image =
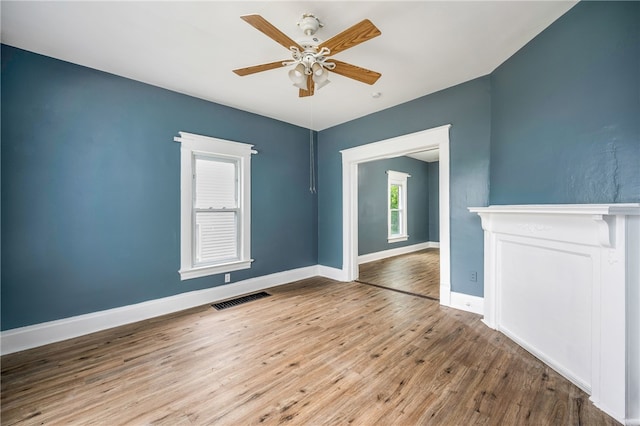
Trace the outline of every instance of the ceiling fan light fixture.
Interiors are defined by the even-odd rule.
[[[306,81],[305,82],[299,83],[295,83],[292,85],[300,89],[304,90],[308,90],[308,87]]]
[[[295,81],[296,80],[300,78],[305,78],[306,72],[306,68],[304,64],[300,63],[298,63],[289,73],[290,78]]]
[[[316,76],[322,76],[326,71],[320,63],[316,62],[314,62],[311,67],[314,75],[314,80]]]
[[[318,71],[314,70],[312,77],[312,78],[318,89],[325,86],[325,85],[329,83],[328,76],[329,75],[328,71],[318,64],[317,63],[313,66],[318,65],[317,70]]]
[[[307,90],[307,83],[306,68],[303,63],[298,63],[294,68],[290,70],[288,74],[290,79],[293,83],[293,85],[297,87],[302,89]]]
[[[320,89],[330,83],[329,78],[329,73],[324,67],[317,63],[316,62],[317,67],[314,71],[312,75],[312,79],[315,85],[316,89]]]
[[[320,82],[315,81],[315,88],[318,90],[322,88],[328,84],[330,83],[330,79],[329,81],[328,78]]]

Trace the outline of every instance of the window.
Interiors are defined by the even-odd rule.
[[[410,175],[406,173],[393,171],[387,171],[388,179],[388,192],[387,196],[388,204],[388,242],[390,243],[408,240],[407,225],[407,180]]]
[[[181,144],[181,267],[179,272],[182,280],[250,268],[252,260],[250,254],[250,178],[252,145],[181,132],[180,136],[173,139]]]

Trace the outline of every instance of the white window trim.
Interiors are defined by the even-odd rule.
[[[195,278],[245,269],[249,269],[253,260],[251,256],[251,199],[250,195],[251,175],[251,155],[258,152],[252,149],[253,145],[225,140],[183,132],[179,132],[180,136],[173,139],[181,144],[181,237],[181,266],[179,272],[182,280]],[[193,160],[195,155],[225,157],[238,161],[239,167],[239,205],[241,213],[239,219],[240,228],[239,233],[240,252],[239,260],[219,264],[194,267],[193,238],[193,182],[194,164]]]
[[[408,192],[407,184],[408,178],[412,176],[406,173],[389,170],[387,170],[388,179],[387,186],[387,211],[388,221],[387,225],[388,239],[388,243],[394,243],[408,240],[407,204]],[[390,189],[392,184],[401,185],[402,191],[401,198],[400,196],[401,205],[399,209],[401,213],[402,233],[398,235],[391,235],[391,209],[389,204],[391,192]]]

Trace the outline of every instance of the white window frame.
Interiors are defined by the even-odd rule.
[[[258,153],[252,149],[253,145],[183,132],[179,132],[180,136],[173,139],[181,144],[181,237],[181,266],[179,271],[181,280],[190,279],[245,269],[250,269],[252,261],[251,252],[251,154]],[[195,252],[195,241],[194,234],[195,230],[194,197],[194,168],[196,156],[211,157],[225,159],[236,162],[238,168],[237,173],[238,183],[238,234],[239,254],[238,259],[221,263],[205,265],[196,265]]]
[[[406,173],[389,170],[386,172],[388,177],[387,188],[387,211],[388,221],[387,225],[388,237],[388,243],[394,243],[408,240],[407,203],[408,194],[407,187],[407,182],[410,175]],[[391,227],[391,185],[397,185],[400,187],[398,212],[400,212],[400,223],[401,225],[400,234],[392,234]]]

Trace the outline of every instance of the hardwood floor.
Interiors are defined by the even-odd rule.
[[[358,283],[341,283],[318,277],[268,290],[272,296],[220,311],[205,306],[2,357],[1,424],[89,424],[234,425],[255,424],[462,425],[611,425],[617,423],[594,407],[583,392],[502,335],[487,328],[477,315],[443,307],[434,301]]]
[[[440,257],[438,248],[431,248],[411,253],[392,257],[359,265],[359,281],[433,298],[439,299],[439,266]]]

